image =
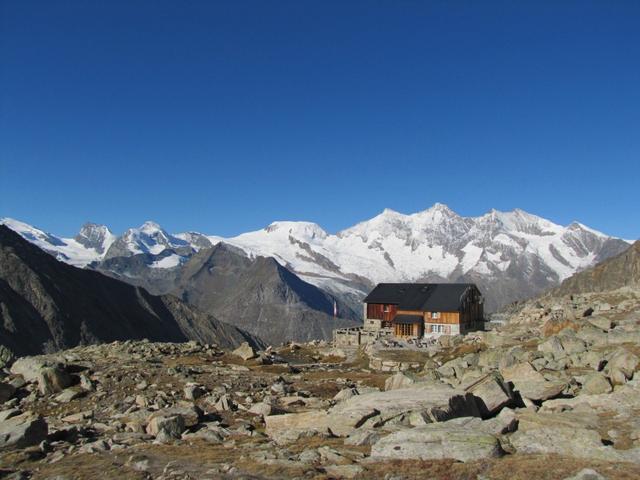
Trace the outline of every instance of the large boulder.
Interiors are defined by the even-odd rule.
[[[183,419],[186,428],[192,427],[198,424],[203,418],[203,412],[199,407],[192,404],[187,404],[185,405],[179,404],[174,406],[157,411],[150,415],[146,422],[149,423],[156,418],[179,416]]]
[[[627,384],[622,386],[616,387],[612,393],[604,394],[582,394],[572,398],[561,398],[545,401],[542,405],[540,412],[561,412],[565,410],[593,410],[599,413],[605,413],[612,412],[617,415],[628,415],[630,411],[640,409],[640,389]]]
[[[501,456],[503,452],[499,442],[495,436],[479,430],[473,426],[461,425],[453,420],[448,422],[430,424],[396,432],[384,437],[372,445],[371,452],[371,458],[375,460],[392,459],[414,459],[419,460],[454,459],[463,462]]]
[[[2,382],[0,382],[0,403],[3,403],[12,398],[16,391],[16,388],[12,385],[8,383]]]
[[[354,396],[359,395],[359,391],[355,388],[345,388],[341,390],[332,398],[337,402],[340,402],[348,399]],[[385,384],[386,386],[386,381]]]
[[[415,377],[411,376],[404,372],[397,372],[397,373],[389,377],[385,380],[385,391],[397,389],[410,387],[418,381]]]
[[[171,416],[159,416],[151,418],[146,429],[147,433],[156,437],[162,435],[174,439],[179,439],[186,428],[184,418],[180,415],[173,415]]]
[[[604,394],[612,392],[612,387],[608,379],[602,374],[598,372],[594,372],[585,376],[583,381],[581,394]]]
[[[605,369],[614,383],[619,384],[624,383],[624,380],[632,378],[634,373],[638,366],[639,362],[638,357],[624,348],[617,349],[609,359]],[[619,372],[624,376],[617,375],[619,376],[613,376]]]
[[[51,365],[51,363],[42,357],[36,357],[23,357],[16,360],[12,365],[10,369],[10,372],[15,375],[20,375],[28,382],[36,382],[40,371],[43,368]]]
[[[505,381],[512,382],[516,391],[524,398],[534,401],[541,401],[556,397],[561,394],[568,384],[563,381],[548,381],[528,363],[525,362],[506,368],[501,371],[503,377]]]
[[[556,336],[551,336],[546,340],[538,345],[538,351],[545,353],[549,353],[557,356],[564,355],[564,351],[562,343],[560,339]]]
[[[612,461],[627,461],[636,462],[640,461],[640,449],[618,450],[610,446],[605,446],[597,429],[597,416],[590,416],[582,412],[573,414],[549,414],[541,413],[535,414],[527,413],[519,417],[518,430],[510,436],[510,444],[518,453],[531,454],[554,454],[591,460]]]
[[[245,361],[255,358],[257,356],[255,352],[248,342],[243,342],[240,346],[233,351],[232,354],[239,357]]]
[[[37,378],[39,391],[44,395],[48,395],[59,392],[70,386],[72,382],[70,375],[63,369],[57,366],[45,367],[40,370]]]
[[[372,421],[381,425],[394,418],[416,412],[423,414],[428,421],[442,421],[463,416],[480,416],[476,401],[472,394],[439,382],[422,382],[411,387],[382,392],[374,392],[353,397],[335,406],[329,411],[332,415],[341,416],[362,416],[373,410],[379,412]]]
[[[585,341],[575,336],[575,334],[571,335],[563,335],[559,338],[561,338],[562,347],[565,353],[568,355],[576,354],[585,352],[587,350],[587,346]],[[571,330],[572,334],[574,332]]]
[[[466,391],[472,394],[476,397],[476,402],[482,416],[486,418],[497,412],[503,407],[510,404],[513,400],[513,395],[509,387],[503,381],[499,374],[495,373],[491,373],[482,377],[466,387]]]
[[[302,437],[314,435],[325,435],[346,436],[362,425],[370,418],[379,415],[378,411],[373,408],[369,408],[339,413],[322,410],[314,410],[306,412],[268,416],[264,418],[266,426],[265,432],[277,443],[282,444],[293,442]]]
[[[39,390],[43,395],[47,395],[59,392],[70,386],[72,382],[70,376],[66,371],[63,364],[41,357],[24,357],[15,361],[11,368],[11,373],[22,376],[26,382],[37,382]]]
[[[375,392],[354,396],[339,403],[327,411],[313,411],[300,413],[269,416],[265,418],[266,433],[279,444],[294,441],[301,436],[317,434],[332,434],[338,436],[348,436],[356,429],[364,425],[371,427],[381,426],[388,422],[405,419],[407,424],[413,413],[419,416],[423,424],[463,416],[480,416],[473,394],[438,383],[421,383],[417,386],[381,392]]]
[[[0,450],[6,450],[23,448],[36,445],[46,439],[48,432],[48,426],[45,420],[39,416],[28,412],[20,415],[13,416],[1,422],[0,423]]]
[[[272,405],[266,402],[259,402],[254,404],[249,408],[248,412],[252,414],[261,416],[266,417],[272,414],[273,410]]]
[[[597,328],[604,331],[609,331],[612,327],[612,323],[610,319],[602,316],[591,316],[588,321],[592,325]]]
[[[15,360],[15,356],[11,350],[4,345],[0,345],[0,369],[10,367]]]

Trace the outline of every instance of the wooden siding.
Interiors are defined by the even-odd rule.
[[[386,328],[390,326],[397,313],[397,305],[387,304],[377,304],[367,303],[367,318],[372,319],[378,319],[383,321],[382,327]],[[387,311],[385,313],[385,306]]]
[[[432,318],[432,312],[425,312],[424,316],[425,322],[429,323],[440,324],[460,324],[460,316],[459,312],[439,312],[439,318]]]
[[[450,324],[444,325],[442,325],[442,330],[439,329],[437,332],[434,328],[435,327],[433,326],[437,324],[425,324],[425,333],[441,333],[446,335],[450,335],[452,333],[451,331],[452,327]]]
[[[439,318],[431,318],[432,312],[427,312],[412,310],[398,310],[397,305],[392,304],[368,303],[366,307],[366,315],[368,319],[376,319],[381,321],[381,328],[393,328],[396,336],[401,337],[417,337],[422,336],[424,332],[429,333],[433,332],[432,325],[442,325],[442,331],[439,326],[439,333],[449,333],[453,330],[458,331],[451,325],[460,325],[459,330],[464,331],[467,325],[471,325],[483,320],[483,308],[480,293],[476,287],[467,290],[465,296],[461,302],[460,311],[439,312]],[[423,322],[418,324],[409,324],[401,325],[392,323],[395,318],[399,314],[406,315],[415,315],[423,317]]]
[[[462,304],[461,319],[461,323],[467,324],[482,321],[484,315],[483,308],[483,304],[480,303],[480,292],[474,287],[463,300]]]

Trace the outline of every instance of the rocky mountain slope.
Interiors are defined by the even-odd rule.
[[[559,295],[578,294],[592,292],[602,292],[630,286],[640,286],[640,241],[636,241],[631,247],[620,254],[600,263],[594,267],[578,273],[563,281],[561,285],[557,288],[552,290],[551,295]]]
[[[107,277],[97,272],[76,268],[56,260],[6,227],[0,225],[0,343],[20,355],[52,351],[81,344],[118,340],[149,338],[154,340],[183,341],[191,339],[228,346],[236,345],[244,341],[260,343],[249,334],[233,326],[220,322],[211,315],[200,312],[170,296],[153,296],[144,290]]]
[[[574,273],[628,248],[628,243],[594,231],[578,223],[563,227],[520,210],[509,212],[492,211],[480,217],[461,217],[444,205],[438,203],[429,209],[409,216],[388,210],[374,218],[331,236],[314,224],[295,222],[277,222],[262,230],[226,240],[251,252],[273,256],[305,279],[338,290],[342,287],[357,287],[367,282],[366,289],[379,282],[429,281],[476,282],[486,297],[486,308],[490,311],[515,299],[531,296],[557,284]]]
[[[322,291],[315,286],[303,281],[272,258],[262,257],[248,257],[242,250],[220,243],[210,249],[202,249],[184,264],[176,281],[177,288],[171,292],[186,302],[214,315],[220,319],[244,329],[272,344],[279,344],[290,340],[299,341],[331,338],[333,329],[358,324],[359,313],[354,312],[345,304]],[[334,300],[340,313],[340,318],[333,318]]]
[[[495,210],[478,217],[462,217],[440,203],[426,210],[408,216],[387,209],[376,217],[335,234],[329,234],[316,224],[305,222],[275,222],[264,229],[225,239],[194,232],[171,235],[152,222],[126,232],[120,237],[86,248],[76,240],[59,238],[13,220],[3,220],[8,226],[65,261],[78,265],[93,265],[104,270],[113,269],[123,279],[127,279],[126,261],[108,262],[113,259],[147,255],[142,269],[138,260],[130,278],[151,279],[148,286],[165,286],[158,270],[169,270],[167,277],[173,277],[172,269],[178,269],[197,251],[223,241],[253,256],[271,257],[304,280],[341,299],[355,309],[364,295],[378,282],[429,281],[475,281],[486,296],[486,308],[489,312],[518,299],[530,297],[558,284],[573,274],[627,249],[628,243],[593,230],[577,222],[564,227],[523,211],[501,212]]]

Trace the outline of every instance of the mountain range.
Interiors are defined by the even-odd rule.
[[[224,323],[170,295],[154,296],[145,290],[111,278],[90,269],[81,269],[63,263],[26,241],[7,227],[0,225],[0,343],[19,356],[55,351],[79,345],[118,340],[143,339],[178,342],[196,340],[205,343],[215,343],[224,348],[234,347],[246,341],[255,346],[263,345],[262,341],[237,327]]]
[[[274,222],[263,229],[229,238],[195,232],[171,234],[154,222],[146,222],[141,227],[129,229],[118,237],[105,226],[89,223],[73,238],[61,238],[11,218],[0,221],[57,258],[73,265],[95,269],[130,283],[143,286],[153,293],[162,294],[181,289],[179,282],[184,282],[183,269],[200,251],[222,244],[235,247],[234,253],[255,260],[261,257],[274,259],[278,265],[320,290],[341,305],[345,318],[357,317],[362,297],[378,282],[475,282],[485,295],[487,311],[492,311],[512,301],[536,295],[578,272],[627,249],[629,242],[596,231],[578,222],[563,226],[518,209],[508,212],[493,210],[479,217],[462,217],[441,203],[409,216],[387,209],[375,217],[334,234],[328,233],[315,223],[282,221]]]

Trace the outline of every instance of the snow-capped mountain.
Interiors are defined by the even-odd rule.
[[[307,222],[275,222],[263,229],[227,239],[193,232],[171,235],[151,221],[136,229],[131,229],[112,243],[98,260],[142,254],[162,255],[154,268],[169,268],[178,266],[195,251],[223,242],[239,247],[249,255],[272,257],[305,280],[354,304],[377,282],[446,281],[472,281],[478,283],[487,298],[487,308],[492,309],[519,298],[535,294],[560,282],[575,273],[628,248],[629,243],[593,230],[579,223],[573,223],[565,227],[518,209],[510,212],[491,211],[479,217],[462,217],[443,204],[436,204],[428,209],[408,216],[388,209],[377,216],[335,234],[328,233],[316,224]],[[78,265],[86,258],[95,258],[97,251],[94,247],[92,256],[69,248],[69,239],[61,239],[65,245],[56,245],[57,238],[21,223],[44,236],[35,235],[27,228],[16,228],[6,223],[27,238],[51,252],[64,253],[62,259]]]
[[[117,237],[111,233],[107,227],[89,223],[85,224],[75,238],[61,238],[22,222],[9,218],[1,218],[0,222],[18,233],[27,240],[53,255],[57,259],[78,267],[83,267],[94,261],[99,261]]]
[[[558,283],[571,275],[627,248],[629,244],[576,223],[564,227],[518,209],[511,212],[491,211],[479,217],[461,217],[443,204],[437,204],[426,210],[409,216],[388,209],[373,218],[331,236],[315,224],[303,222],[276,222],[262,230],[224,240],[255,255],[272,256],[310,282],[337,292],[366,280],[373,284],[380,282],[442,281],[475,281],[486,292],[489,308],[495,308],[512,300],[536,293]]]
[[[168,250],[162,258],[152,264],[151,268],[172,268],[181,264],[198,249],[186,240],[170,234],[155,222],[148,221],[138,228],[130,228],[109,247],[104,256],[104,260],[121,257],[128,257],[141,254],[159,255]]]
[[[78,234],[74,238],[73,240],[90,250],[92,249],[100,255],[104,255],[117,238],[106,226],[88,222],[84,224]]]

